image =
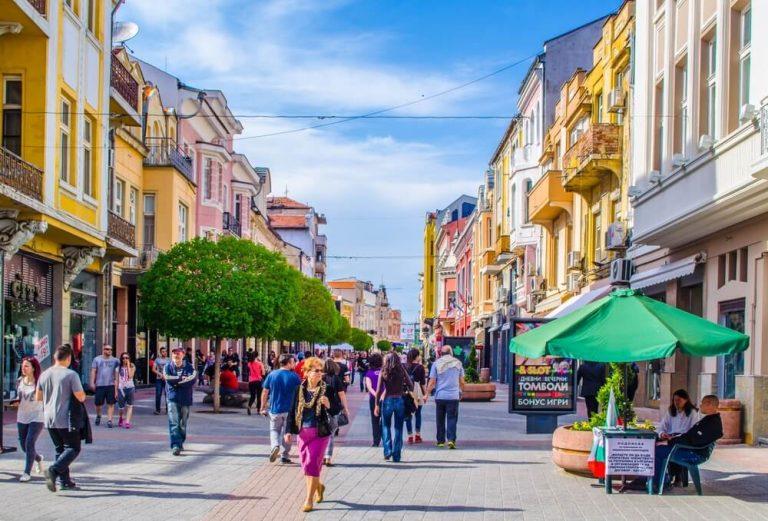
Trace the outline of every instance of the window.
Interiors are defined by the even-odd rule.
[[[203,189],[204,199],[208,200],[212,199],[213,169],[212,160],[211,158],[205,158],[202,185],[203,183]]]
[[[675,153],[685,154],[686,143],[688,132],[688,107],[687,92],[688,84],[687,57],[684,57],[675,68],[675,136],[674,149]]]
[[[217,163],[217,172],[218,190],[217,194],[219,198],[221,198],[222,202],[226,201],[226,194],[224,194],[223,185],[223,169],[221,163]]]
[[[153,247],[155,244],[155,224],[156,200],[154,194],[145,194],[143,200],[143,238],[145,246]]]
[[[533,184],[531,179],[525,179],[525,188],[523,209],[524,211],[523,222],[529,223],[529,196],[532,189]]]
[[[220,192],[222,195],[222,199],[224,211],[229,211],[230,207],[228,188],[225,184],[224,186],[221,178],[221,174],[220,172],[219,182]]]
[[[121,217],[123,217],[124,205],[125,181],[116,178],[115,183],[115,189],[113,207],[114,212]]]
[[[93,125],[91,119],[86,117],[83,123],[83,162],[82,166],[83,184],[83,190],[86,195],[90,196],[94,196],[94,189],[93,174],[94,170],[93,165]]]
[[[742,106],[749,103],[749,87],[751,63],[751,7],[746,7],[741,14],[741,26],[739,58],[739,112]]]
[[[131,187],[129,194],[128,213],[128,221],[132,224],[136,225],[137,209],[138,189]]]
[[[236,194],[235,197],[235,205],[234,212],[235,216],[238,220],[242,220],[242,195],[240,194]]]
[[[96,33],[96,16],[97,0],[83,0],[85,4],[86,17],[86,21],[88,30],[92,33]]]
[[[571,130],[569,134],[569,147],[572,147],[583,133],[587,130],[588,122],[587,117],[585,116],[579,120]]]
[[[661,171],[662,160],[663,156],[664,136],[664,127],[663,102],[664,82],[662,78],[656,85],[654,93],[654,103],[653,126],[654,130],[653,139],[653,162],[652,167],[654,170]]]
[[[703,46],[704,50],[703,57],[705,61],[702,68],[704,77],[702,82],[705,86],[705,100],[704,111],[702,119],[703,126],[703,133],[715,138],[716,136],[716,117],[717,107],[716,103],[717,93],[716,70],[717,70],[716,37],[712,35],[712,38],[704,42]]]
[[[188,237],[188,208],[183,204],[179,204],[178,211],[178,216],[179,220],[178,227],[178,238],[180,242],[187,241]]]
[[[6,78],[4,81],[4,93],[2,111],[2,146],[18,156],[21,156],[21,147],[22,125],[21,111],[22,107],[22,82],[20,78]]]
[[[596,93],[595,104],[595,109],[594,107],[596,117],[595,121],[598,123],[603,123],[603,96],[602,92]]]
[[[60,150],[60,179],[66,183],[70,183],[70,143],[71,121],[71,104],[66,100],[62,99],[61,103],[59,128],[60,136],[59,142]]]

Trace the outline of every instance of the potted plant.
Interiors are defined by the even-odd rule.
[[[593,441],[593,428],[606,425],[606,412],[612,388],[615,397],[619,418],[629,418],[631,426],[638,428],[654,428],[650,422],[637,420],[632,404],[625,396],[624,376],[627,364],[617,363],[610,363],[610,374],[605,383],[598,392],[599,413],[593,415],[589,420],[576,422],[572,424],[559,427],[553,435],[553,447],[552,458],[554,463],[567,471],[582,474],[591,474],[587,461],[590,454]]]
[[[496,387],[494,383],[480,383],[480,379],[478,371],[478,360],[475,346],[473,345],[471,348],[466,370],[465,371],[465,384],[462,396],[462,401],[490,401],[494,399],[496,395]]]

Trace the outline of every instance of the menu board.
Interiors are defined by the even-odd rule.
[[[515,355],[512,378],[511,392],[513,392],[511,408],[513,412],[567,412],[575,410],[575,364],[573,359],[549,356],[538,358],[531,358]]]
[[[655,459],[655,439],[651,438],[619,437],[606,437],[606,475],[621,476],[653,476]]]

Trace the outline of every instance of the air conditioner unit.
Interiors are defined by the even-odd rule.
[[[526,299],[526,308],[529,313],[533,313],[535,311],[536,299],[534,295],[529,294]]]
[[[578,273],[569,273],[567,279],[567,291],[571,293],[578,293],[580,289],[580,285],[581,275]]]
[[[497,302],[502,303],[508,302],[507,301],[509,296],[509,292],[508,288],[503,287],[499,287],[497,290]]]
[[[630,259],[622,258],[614,260],[611,264],[610,273],[610,281],[612,285],[628,285],[634,270],[633,262]]]
[[[605,235],[606,250],[626,250],[626,232],[624,223],[620,222],[614,222],[609,224],[608,229]]]
[[[567,259],[567,268],[571,270],[578,270],[582,269],[582,257],[580,251],[569,251]]]
[[[625,103],[625,96],[621,88],[618,87],[608,92],[608,112],[619,112],[623,110]]]

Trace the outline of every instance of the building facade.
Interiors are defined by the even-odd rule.
[[[767,268],[765,262],[768,239],[768,184],[768,117],[766,103],[768,92],[768,35],[756,29],[768,20],[768,6],[763,2],[709,0],[679,1],[660,0],[652,3],[637,2],[633,112],[657,117],[633,119],[632,140],[632,256],[638,269],[631,285],[653,297],[749,335],[752,343],[745,353],[726,357],[690,358],[679,355],[653,364],[641,364],[643,384],[637,400],[650,406],[666,407],[675,388],[687,388],[695,400],[709,393],[742,401],[745,442],[754,443],[768,432],[768,351],[765,346],[768,317],[765,302]]]
[[[267,209],[270,225],[284,241],[300,249],[302,254],[298,258],[300,266],[298,270],[308,276],[317,278],[325,283],[327,241],[327,237],[320,232],[320,226],[327,224],[324,214],[319,214],[311,207],[287,197],[269,197],[267,201]]]

